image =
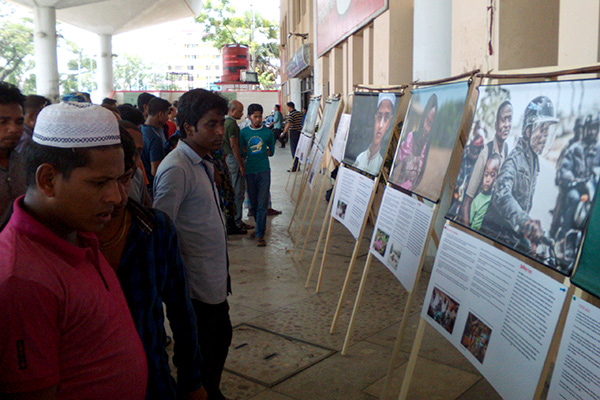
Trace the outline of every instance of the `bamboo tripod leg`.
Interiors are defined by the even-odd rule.
[[[303,213],[300,214],[302,214],[302,218],[298,228],[298,231],[295,237],[296,238],[295,243],[295,245],[292,254],[292,259],[295,256],[298,245],[300,242],[301,234],[304,228],[304,225],[306,221],[306,219],[309,213],[310,205],[313,199],[315,192],[315,190],[310,190],[309,188],[310,194],[310,195]]]
[[[365,286],[368,273],[372,260],[372,253],[369,251],[363,272],[358,292],[355,300],[355,304],[352,313],[349,325],[347,331],[341,354],[346,355],[348,347],[350,342],[351,334],[353,327],[355,319]]]
[[[304,175],[301,180],[300,185],[298,196],[295,207],[294,211],[287,229],[291,236],[292,223],[293,224],[294,223],[296,215],[299,210],[301,202],[305,194]],[[293,200],[293,191],[290,196]],[[295,186],[295,182],[294,180],[294,184]]]
[[[292,173],[290,172],[288,175],[288,177],[285,188],[286,192],[288,189],[288,187]]]
[[[407,397],[409,388],[412,378],[418,357],[424,333],[426,322],[423,318],[420,318],[419,324],[417,330],[415,339],[411,353],[408,361],[407,366],[403,380],[399,395],[398,400],[405,400]]]
[[[297,179],[299,170],[299,167],[297,167],[297,169],[295,173],[294,174],[294,179],[292,187],[291,195],[290,195],[293,199],[296,186]],[[290,174],[292,173],[294,172],[290,172]],[[299,186],[301,186],[300,184]],[[302,179],[301,180],[302,182]]]
[[[296,202],[295,208],[289,223],[287,231],[292,237],[292,228],[293,224],[296,219],[296,216],[301,209],[302,200],[304,199],[305,192],[301,191]]]
[[[388,398],[390,387],[391,389],[392,375],[394,369],[395,363],[399,356],[402,345],[402,341],[404,337],[407,324],[414,299],[416,296],[416,288],[414,288],[409,294],[400,324],[394,347],[388,368],[384,385],[382,392],[381,399],[385,399]]]
[[[349,282],[355,265],[362,237],[363,232],[362,230],[359,237],[356,241],[354,249],[352,256],[346,275],[343,286],[334,316],[330,330],[330,334],[334,332],[338,321],[340,312],[346,295],[347,294]]]
[[[312,228],[318,210],[319,198],[320,200],[323,192],[324,184],[327,179],[327,178],[324,174],[321,184],[317,198],[317,201],[315,205],[305,238],[300,254],[298,261],[302,261],[304,251],[306,247]]]
[[[324,233],[329,223],[331,223],[331,219],[326,217],[330,215],[333,201],[334,200],[330,199],[324,219],[317,243],[315,249],[313,256],[306,283],[304,288],[307,288],[310,282],[316,261],[319,253],[319,249],[321,244]]]
[[[317,285],[315,291],[317,293],[319,293],[321,288],[323,272],[324,271],[324,267],[327,257],[329,246],[329,245],[333,223],[333,217],[330,217],[329,225],[326,240],[322,259],[318,278]]]

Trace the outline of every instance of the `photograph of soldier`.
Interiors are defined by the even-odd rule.
[[[310,137],[312,136],[315,130],[318,116],[318,111],[320,102],[320,98],[312,98],[309,103],[308,109],[306,114],[302,128],[302,133]]]
[[[324,152],[327,145],[330,133],[336,128],[336,121],[339,115],[340,109],[341,104],[339,99],[331,99],[326,102],[321,123],[316,133],[314,142],[317,143],[319,149]]]
[[[595,80],[568,81],[486,86],[481,86],[470,141],[477,140],[487,131],[495,132],[481,150],[473,167],[460,169],[468,171],[470,181],[465,185],[466,176],[458,176],[455,188],[461,185],[467,189],[462,197],[455,191],[447,218],[472,229],[495,241],[566,275],[572,272],[596,191],[600,169],[600,153],[598,149],[598,137],[600,125],[600,80]],[[500,167],[491,188],[491,197],[486,209],[473,210],[476,197],[489,191],[489,175],[486,184],[484,175],[489,163],[484,164],[483,175],[476,174],[480,161],[493,155],[499,158]],[[473,151],[466,146],[463,155],[468,152]],[[477,218],[471,218],[475,211]]]
[[[416,193],[433,201],[437,201],[440,197],[444,178],[456,140],[462,117],[468,89],[467,81],[450,84],[426,87],[413,90],[410,105],[403,126],[399,145],[395,154],[393,166],[390,176],[390,182],[398,186]]]
[[[354,95],[353,109],[343,162],[360,170],[374,176],[378,175],[387,152],[400,101],[400,95],[396,93],[363,94],[358,93]]]

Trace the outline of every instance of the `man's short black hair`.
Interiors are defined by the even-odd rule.
[[[171,106],[171,104],[166,100],[161,98],[155,97],[148,102],[148,115],[150,116],[154,116],[158,114],[160,112],[168,112]]]
[[[117,106],[117,110],[123,120],[129,121],[138,126],[144,124],[145,120],[142,112],[136,108],[128,104],[125,104]]]
[[[40,111],[44,107],[51,104],[51,101],[47,98],[43,96],[37,95],[28,95],[25,99],[23,107],[24,114],[31,113],[35,113]]]
[[[18,87],[14,85],[7,82],[2,81],[0,84],[0,104],[6,105],[9,104],[17,104],[23,107],[25,101],[25,97],[18,88]]]
[[[195,127],[200,119],[211,110],[216,110],[223,115],[227,115],[228,109],[228,103],[226,99],[216,93],[201,89],[194,89],[183,94],[179,100],[178,114],[176,118],[177,124],[180,129],[180,133],[182,138],[186,137],[184,125],[187,124]]]
[[[84,167],[90,163],[90,151],[94,149],[108,149],[116,147],[122,147],[121,143],[108,146],[102,146],[86,148],[61,148],[41,145],[31,140],[25,147],[22,155],[26,174],[27,184],[30,187],[36,187],[36,173],[39,166],[43,164],[49,164],[59,171],[65,179],[69,179],[72,171],[76,168]]]
[[[126,130],[127,126],[123,123],[121,123],[125,121],[119,121],[119,129],[121,142],[123,149],[124,153],[124,157],[125,172],[129,171],[135,164],[135,159],[137,155],[137,149],[134,141],[130,133]]]
[[[291,102],[286,103],[286,105],[290,108],[295,109],[295,105],[294,103],[290,101]]]
[[[116,106],[117,102],[117,100],[110,98],[104,98],[101,104],[103,105],[105,104],[111,106]]]
[[[280,109],[280,105],[276,104],[275,107],[279,112],[281,108]]]
[[[248,115],[252,115],[255,112],[259,111],[262,113],[263,113],[263,109],[262,105],[255,103],[248,105]]]
[[[139,95],[137,99],[137,106],[139,110],[143,112],[144,108],[144,104],[145,105],[149,103],[151,99],[157,97],[149,93],[144,92]]]

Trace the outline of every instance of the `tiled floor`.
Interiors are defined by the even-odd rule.
[[[272,173],[272,206],[283,211],[282,215],[269,217],[267,236],[268,247],[259,248],[249,236],[232,236],[229,241],[233,295],[229,298],[233,325],[246,324],[335,351],[330,355],[306,368],[307,359],[315,353],[299,346],[291,353],[281,345],[281,355],[274,345],[278,341],[259,335],[244,337],[242,341],[234,339],[234,347],[245,343],[253,346],[254,351],[231,351],[227,368],[236,371],[256,365],[253,372],[262,371],[253,381],[244,377],[225,371],[222,384],[223,393],[230,399],[292,400],[375,399],[380,398],[394,343],[408,294],[386,268],[374,260],[372,264],[347,355],[340,354],[366,256],[371,226],[361,244],[359,254],[335,332],[330,334],[331,324],[355,242],[350,234],[339,223],[334,223],[331,245],[324,271],[321,293],[314,293],[320,259],[308,289],[305,284],[327,204],[323,199],[319,199],[319,210],[301,263],[290,258],[294,245],[287,230],[295,206],[290,197],[291,181],[286,192],[287,172],[291,161],[289,150],[278,150],[277,154],[271,159]],[[469,362],[432,328],[427,326],[409,395],[410,399],[470,400],[475,399],[495,400],[500,398]],[[400,356],[396,363],[390,399],[396,399],[419,319],[418,315],[429,274],[424,273],[418,287],[418,300],[412,309]],[[269,382],[286,368],[297,373],[270,387],[263,382]],[[257,366],[262,362],[273,363],[268,366]],[[298,226],[294,224],[293,233],[297,232]],[[301,243],[295,258],[299,258]]]

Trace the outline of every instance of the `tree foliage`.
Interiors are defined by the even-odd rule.
[[[29,19],[23,19],[15,21],[8,16],[4,16],[0,24],[0,81],[7,81],[23,88],[29,80],[29,84],[31,84],[31,78],[28,72],[32,70],[34,66],[33,51],[33,32],[32,21]]]
[[[256,13],[245,11],[242,15],[236,16],[234,8],[229,4],[229,0],[206,0],[202,11],[195,20],[204,26],[203,41],[211,44],[219,50],[225,45],[230,44],[248,45],[251,58],[251,69],[258,72],[260,84],[263,88],[272,87],[275,83],[275,78],[278,74],[279,56],[278,42],[279,26],[277,22],[271,21]]]
[[[162,74],[157,74],[152,72],[155,68],[144,63],[140,57],[128,54],[117,57],[114,61],[113,73],[114,79],[114,90],[168,90],[168,84]]]

